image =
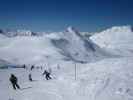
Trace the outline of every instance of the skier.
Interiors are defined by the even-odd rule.
[[[43,75],[45,75],[46,80],[52,79],[50,76],[51,73],[46,70],[45,69]]]
[[[29,81],[34,81],[32,79],[32,75],[30,73],[29,75]]]
[[[31,68],[32,71],[34,69],[34,65],[32,65]]]
[[[20,87],[17,82],[18,79],[17,78],[14,74],[11,74],[10,79],[9,79],[12,85],[14,90],[16,90],[16,86],[19,90],[20,88]]]

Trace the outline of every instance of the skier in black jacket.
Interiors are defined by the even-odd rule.
[[[46,70],[45,69],[43,75],[45,75],[46,80],[52,79],[50,76],[51,73]]]
[[[17,82],[18,81],[17,77],[13,74],[11,74],[10,79],[9,79],[12,85],[14,90],[16,90],[16,86],[19,90],[20,88],[20,87]]]

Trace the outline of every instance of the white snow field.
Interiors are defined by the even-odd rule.
[[[133,34],[132,30],[130,26],[124,26],[120,27],[114,27],[105,31],[96,34],[91,37],[88,41],[78,32],[72,27],[68,28],[66,32],[55,33],[47,34],[43,36],[23,36],[7,37],[3,35],[0,35],[0,96],[0,100],[133,100],[133,45],[132,47],[133,39]],[[9,78],[11,73],[15,74],[18,78],[18,82],[21,88],[20,90],[13,90]],[[41,75],[45,69],[51,69],[52,73],[52,80],[45,80],[45,77]],[[23,64],[26,64],[28,68],[27,69],[19,68],[14,68],[11,66],[19,66]],[[42,69],[36,68],[31,71],[30,69],[31,65],[40,66],[44,67]],[[30,72],[34,81],[32,83],[27,79]],[[76,65],[76,71],[74,70]],[[8,68],[5,66],[9,66]]]

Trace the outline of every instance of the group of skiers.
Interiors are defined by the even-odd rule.
[[[14,90],[19,89],[20,89],[20,86],[18,84],[18,78],[13,74],[12,73],[9,79],[12,85]],[[49,71],[45,69],[43,73],[42,72],[43,77],[45,75],[46,80],[48,80],[52,79],[51,76],[51,71]],[[28,75],[28,77],[29,81],[33,81],[31,73]],[[35,66],[31,66],[30,70],[33,70]],[[23,65],[24,68],[27,68],[25,67],[27,66]]]

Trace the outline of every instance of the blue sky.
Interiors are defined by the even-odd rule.
[[[0,28],[5,29],[21,29],[25,28],[26,29],[30,29],[34,31],[61,31],[65,29],[67,27],[71,25],[82,31],[86,31],[91,32],[99,31],[112,26],[125,25],[133,25],[133,0],[0,0]]]

